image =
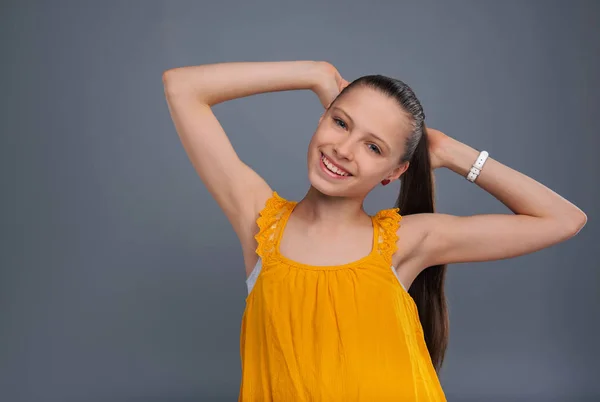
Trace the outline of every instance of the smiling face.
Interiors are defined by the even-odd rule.
[[[373,89],[361,86],[350,89],[340,97],[321,118],[309,145],[307,160],[309,180],[313,186],[323,193],[334,196],[363,197],[384,179],[396,179],[409,167],[407,163],[400,164],[400,160],[404,152],[406,139],[410,132],[411,117],[398,105],[397,101]]]

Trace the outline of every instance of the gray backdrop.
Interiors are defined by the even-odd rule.
[[[576,238],[537,253],[510,260],[449,266],[447,286],[451,324],[450,343],[441,379],[449,401],[579,401],[600,399],[598,325],[600,310],[597,213],[600,86],[600,3],[595,1],[542,1],[300,2],[100,1],[12,1],[1,2],[0,28],[2,64],[0,171],[1,184],[0,321],[0,400],[8,402],[35,401],[235,401],[240,381],[239,332],[246,294],[241,249],[232,228],[195,173],[174,130],[164,98],[161,76],[164,70],[185,65],[232,61],[329,60],[350,80],[364,74],[381,73],[401,78],[413,87],[424,104],[429,124],[546,184],[587,212],[589,222]],[[284,197],[297,200],[307,192],[306,149],[322,109],[316,96],[308,90],[260,95],[224,103],[213,108],[242,159],[260,173]],[[448,170],[436,172],[439,212],[458,214],[508,212],[498,200]],[[369,213],[392,206],[398,191],[397,185],[375,190],[365,203]]]

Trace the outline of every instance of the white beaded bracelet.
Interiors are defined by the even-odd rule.
[[[470,169],[470,171],[466,177],[466,179],[473,183],[480,173],[483,167],[483,166],[489,155],[490,154],[486,151],[481,151],[477,159]]]

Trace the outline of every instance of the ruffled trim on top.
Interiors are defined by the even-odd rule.
[[[380,226],[378,245],[380,253],[387,263],[391,265],[393,255],[398,249],[397,245],[398,237],[397,233],[402,217],[399,212],[399,208],[393,208],[391,209],[385,209],[378,212],[375,216]]]
[[[281,196],[274,190],[272,196],[267,200],[256,221],[259,228],[258,232],[254,237],[257,242],[256,252],[263,260],[268,254],[274,250],[276,238],[276,233],[277,223],[286,209],[290,202]]]

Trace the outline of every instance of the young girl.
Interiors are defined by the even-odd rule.
[[[535,180],[432,128],[426,128],[424,110],[410,87],[401,81],[380,75],[364,76],[348,84],[330,63],[309,61],[223,63],[166,70],[163,77],[168,106],[177,131],[194,168],[233,226],[242,246],[249,291],[241,327],[242,378],[239,401],[445,401],[438,377],[447,344],[448,328],[444,290],[445,264],[506,259],[539,250],[573,237],[586,224],[586,215],[577,207]],[[287,200],[271,188],[258,174],[240,160],[210,108],[217,103],[254,94],[295,89],[312,89],[325,108],[309,145],[307,157],[310,186],[302,201]],[[467,178],[465,186],[474,183],[504,203],[513,213],[459,217],[434,212],[432,170],[443,166]],[[386,185],[399,179],[401,187],[395,208],[385,209],[370,217],[363,208],[363,200],[379,183]]]

